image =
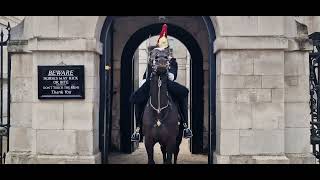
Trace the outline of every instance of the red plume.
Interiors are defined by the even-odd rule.
[[[159,43],[159,39],[163,37],[163,36],[167,37],[167,26],[165,23],[162,27],[162,29],[160,33],[160,35],[158,39],[157,43]]]

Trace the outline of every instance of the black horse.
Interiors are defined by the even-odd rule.
[[[169,61],[167,51],[154,51],[151,60],[152,67],[152,71],[150,83],[150,94],[149,99],[144,111],[143,116],[143,133],[145,137],[145,146],[147,151],[148,157],[148,164],[155,164],[154,159],[154,145],[159,142],[163,156],[163,164],[172,164],[172,157],[174,154],[174,164],[176,164],[183,133],[183,127],[180,123],[180,118],[179,109],[172,96],[168,93],[168,89],[167,89]]]

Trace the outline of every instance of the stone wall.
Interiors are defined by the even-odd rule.
[[[217,36],[213,50],[216,54],[217,67],[217,99],[216,103],[217,129],[217,148],[214,155],[216,163],[314,163],[314,157],[310,154],[308,94],[308,70],[307,61],[310,48],[306,35],[318,28],[318,17],[248,16],[211,16]],[[99,108],[98,104],[99,90],[99,56],[102,52],[102,45],[99,41],[102,25],[106,17],[88,16],[29,16],[14,30],[16,34],[9,50],[14,53],[12,60],[12,120],[10,151],[7,157],[7,163],[100,163],[97,138]],[[36,69],[38,65],[55,65],[63,61],[66,64],[85,65],[86,99],[78,101],[71,100],[61,101],[38,101],[37,96],[37,76]],[[125,44],[133,33],[145,26],[158,22],[158,17],[132,17],[120,17],[114,21],[114,84],[112,136],[120,137],[119,124],[120,102],[120,85],[121,55]],[[169,17],[170,22],[183,28],[192,34],[198,42],[204,56],[205,90],[205,113],[207,114],[209,77],[208,58],[208,34],[201,17]],[[208,122],[208,116],[204,115],[204,125]],[[205,135],[209,129],[205,127]],[[120,145],[118,141],[113,144]],[[121,138],[113,138],[117,141]]]
[[[27,36],[23,36],[28,40],[24,40],[15,41],[14,36],[10,46],[13,53],[12,60],[12,109],[11,113],[12,121],[10,135],[10,151],[7,157],[7,163],[100,163],[100,153],[98,147],[98,120],[99,106],[98,102],[99,98],[99,65],[101,50],[101,44],[94,39],[90,38],[72,38],[60,37],[57,35],[63,35],[63,29],[55,28],[54,20],[58,20],[53,17],[28,17],[25,19],[32,18],[25,22],[23,31],[27,30],[26,26],[30,26],[35,30]],[[57,65],[61,63],[68,65],[85,65],[85,100],[39,100],[37,93],[38,82],[37,65]],[[60,25],[64,27],[69,25],[68,18],[61,18]],[[47,23],[51,24],[43,29],[42,23]],[[42,34],[42,36],[29,36],[36,33]]]
[[[308,57],[304,47],[296,48],[293,53],[291,48],[299,43],[303,45],[308,43],[303,41],[299,42],[284,38],[287,29],[298,28],[294,26],[289,28],[283,24],[289,20],[282,17],[255,17],[218,17],[222,23],[219,30],[224,32],[223,37],[216,38],[215,51],[217,55],[217,83],[217,149],[215,159],[217,163],[313,163],[315,159],[311,156],[310,149],[308,124],[309,120],[307,103],[308,89],[307,69]]]

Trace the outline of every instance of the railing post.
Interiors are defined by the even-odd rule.
[[[9,137],[10,117],[10,73],[11,65],[8,61],[8,85],[7,87],[8,89],[8,93],[7,106],[8,104],[7,111],[7,121],[5,124],[3,120],[4,116],[3,110],[4,100],[3,88],[4,80],[3,74],[4,76],[3,70],[4,70],[3,66],[4,56],[3,48],[8,45],[8,41],[10,40],[10,33],[11,29],[10,24],[9,22],[6,28],[8,34],[6,40],[4,38],[4,33],[2,28],[0,31],[0,79],[1,83],[0,84],[0,164],[2,164],[5,162],[5,158],[6,154],[3,151],[3,137],[6,136],[7,144],[6,150],[9,151]],[[8,55],[8,60],[11,58]]]
[[[310,107],[311,120],[310,123],[310,140],[312,147],[314,156],[318,159],[318,160],[320,164],[320,155],[319,151],[320,141],[320,86],[319,82],[320,68],[319,69],[320,61],[320,32],[316,32],[312,34],[308,37],[312,40],[313,46],[313,50],[309,55],[309,76],[310,98],[310,103],[309,101]]]

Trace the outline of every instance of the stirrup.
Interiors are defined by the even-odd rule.
[[[183,137],[187,139],[192,137],[193,135],[191,129],[187,128],[186,127],[183,131]]]
[[[140,134],[138,133],[134,133],[133,135],[132,133],[131,140],[133,142],[140,142]]]
[[[131,137],[131,141],[136,142],[140,142],[140,132],[139,134],[140,129],[139,126],[134,133],[133,133]]]

